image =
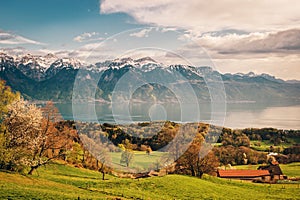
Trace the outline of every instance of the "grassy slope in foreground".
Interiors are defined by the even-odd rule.
[[[79,197],[82,199],[113,199],[117,197],[122,197],[122,199],[135,199],[139,198],[144,199],[297,199],[300,190],[298,185],[294,184],[288,184],[284,185],[280,184],[274,185],[257,184],[238,181],[233,181],[206,176],[202,179],[192,177],[177,175],[170,175],[163,177],[153,177],[139,180],[133,179],[123,179],[110,176],[105,177],[109,180],[102,181],[100,173],[84,169],[80,169],[60,164],[52,164],[54,165],[43,167],[38,170],[38,174],[29,177],[10,173],[0,172],[0,199],[27,199],[31,198],[48,199],[76,199]]]

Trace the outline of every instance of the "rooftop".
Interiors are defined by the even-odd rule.
[[[245,170],[232,169],[228,170],[218,170],[218,175],[219,177],[228,178],[237,178],[241,177],[250,178],[255,177],[266,176],[270,175],[270,174],[268,170]]]

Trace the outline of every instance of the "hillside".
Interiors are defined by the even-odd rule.
[[[221,179],[209,176],[205,176],[201,179],[187,176],[175,175],[169,175],[162,177],[154,177],[143,179],[131,179],[123,178],[123,179],[108,175],[105,181],[101,180],[101,174],[97,172],[68,166],[61,163],[54,164],[40,168],[36,174],[32,176],[26,176],[4,172],[0,172],[0,199],[19,199],[23,198],[32,199],[109,199],[299,199],[298,193],[299,189],[297,184],[280,184],[268,185]],[[299,170],[299,166],[294,170]]]

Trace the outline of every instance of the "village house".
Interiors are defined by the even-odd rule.
[[[245,170],[233,169],[230,169],[226,170],[218,170],[217,172],[217,176],[221,178],[235,179],[244,180],[254,181],[269,182],[271,177],[271,176],[268,170]]]
[[[217,176],[221,178],[236,179],[243,180],[247,180],[255,182],[275,183],[279,180],[282,180],[287,178],[287,176],[284,176],[278,162],[276,161],[277,162],[272,162],[268,165],[258,167],[258,169],[257,170],[253,170],[233,169],[225,170],[219,169],[217,172]]]
[[[270,174],[271,180],[273,182],[277,182],[275,181],[280,180],[287,179],[287,176],[283,175],[283,174],[278,162],[276,161],[272,162],[269,165],[263,166],[258,167],[258,170],[268,170]]]

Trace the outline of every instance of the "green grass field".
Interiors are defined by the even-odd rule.
[[[113,176],[107,175],[105,181],[101,180],[101,174],[97,172],[73,167],[57,163],[39,169],[33,176],[27,176],[4,172],[0,172],[0,199],[79,199],[117,199],[115,198],[124,199],[300,199],[299,195],[300,189],[298,184],[276,184],[272,185],[264,184],[258,184],[246,182],[221,179],[215,177],[205,176],[201,179],[187,176],[175,175],[169,175],[162,177],[152,177],[144,179],[138,179],[118,178]],[[299,163],[287,167],[291,170],[299,170]]]
[[[138,171],[147,171],[150,169],[162,168],[160,167],[162,166],[156,166],[159,165],[161,159],[167,154],[164,152],[153,151],[150,155],[147,155],[146,152],[142,151],[134,151],[134,156],[132,162],[129,166],[130,168],[135,169]],[[120,152],[113,152],[109,154],[112,159],[112,165],[114,169],[126,170],[126,168],[124,165],[120,165],[121,154],[123,154]]]
[[[285,165],[280,165],[282,170],[284,174],[290,177],[300,177],[300,162],[296,162],[298,163],[293,163]]]
[[[269,141],[265,140],[261,141],[255,140],[251,140],[250,145],[251,148],[258,151],[263,151],[268,152],[270,148],[270,146],[274,146],[272,147],[277,151],[279,148],[281,151],[285,148],[293,146],[293,144],[300,143],[300,139],[296,138],[289,138],[289,143],[282,143],[282,144],[277,146],[275,145]]]

